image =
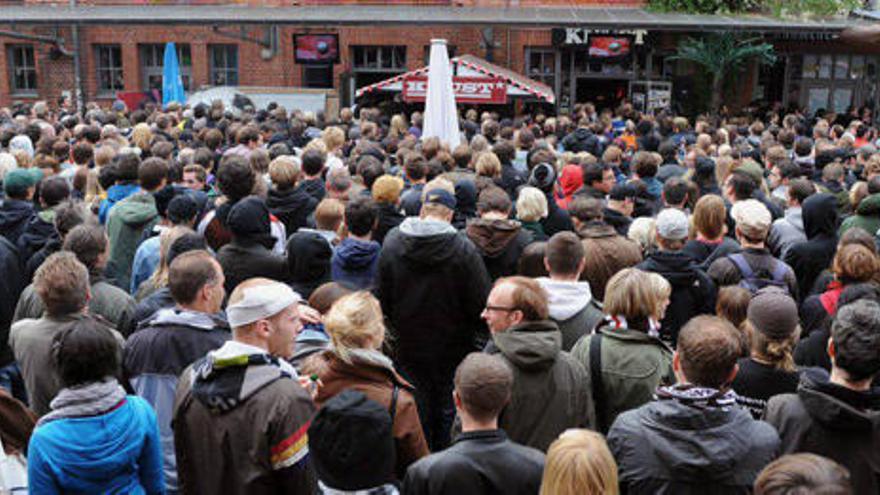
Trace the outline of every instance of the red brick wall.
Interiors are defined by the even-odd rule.
[[[98,98],[95,52],[95,44],[115,44],[121,47],[125,91],[141,90],[142,75],[139,45],[172,41],[180,44],[189,43],[192,59],[192,89],[209,83],[209,44],[236,44],[239,51],[239,85],[296,87],[302,85],[302,66],[294,62],[293,35],[297,33],[339,33],[341,47],[340,62],[334,66],[334,82],[351,70],[351,45],[407,45],[407,69],[422,67],[424,50],[432,38],[443,37],[456,46],[458,54],[470,53],[481,57],[486,54],[480,47],[480,30],[474,27],[456,28],[447,26],[407,28],[407,36],[401,37],[399,28],[378,29],[374,27],[284,26],[278,28],[278,50],[274,57],[265,61],[261,56],[262,46],[228,37],[213,31],[210,26],[177,26],[167,27],[145,26],[85,26],[80,29],[83,85],[85,100]],[[71,56],[50,61],[48,56],[50,45],[0,37],[0,74],[0,105],[6,105],[20,98],[10,94],[6,50],[7,44],[30,43],[35,47],[39,93],[41,98],[57,98],[63,90],[73,90],[73,64]],[[506,30],[496,28],[495,36],[501,47],[495,50],[497,63],[507,65]],[[245,36],[254,39],[264,39],[263,27],[253,26],[245,30]],[[50,34],[50,29],[17,29],[32,34]],[[240,34],[236,26],[222,27],[223,32]]]

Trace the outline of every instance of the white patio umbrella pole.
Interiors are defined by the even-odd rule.
[[[450,149],[454,149],[461,141],[456,104],[452,81],[452,72],[447,50],[447,41],[443,39],[432,39],[431,44],[425,112],[423,123],[423,138],[435,136],[449,145]]]

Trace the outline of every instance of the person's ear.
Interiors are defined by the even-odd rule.
[[[200,289],[198,294],[199,298],[199,300],[204,301],[210,300],[211,296],[210,291],[210,284],[204,284]]]
[[[463,409],[462,402],[457,390],[453,390],[452,394],[454,403],[456,409],[460,410]]]
[[[726,380],[725,384],[729,387],[732,383],[734,380],[739,370],[739,366],[737,362],[733,368],[730,373]]]
[[[836,356],[836,349],[833,340],[829,337],[827,345],[827,353],[832,362],[835,360]]]
[[[268,320],[262,319],[257,322],[256,329],[257,332],[260,337],[268,340],[271,334],[271,329]]]
[[[673,353],[672,366],[674,373],[678,374],[680,372],[681,368],[680,357],[680,355],[677,351]]]
[[[544,257],[543,260],[543,265],[547,273],[551,273],[551,270],[547,257]]]
[[[586,262],[586,257],[582,257],[584,258],[581,258],[578,264],[577,269],[578,279],[580,276],[583,272],[585,268]]]

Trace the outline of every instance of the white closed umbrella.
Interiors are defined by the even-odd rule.
[[[452,81],[452,73],[447,50],[447,43],[445,39],[432,39],[431,44],[425,112],[424,116],[422,138],[437,136],[441,142],[447,143],[452,150],[461,142],[456,104]]]

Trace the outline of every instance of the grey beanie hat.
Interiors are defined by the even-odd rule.
[[[798,307],[794,300],[786,293],[777,287],[767,287],[757,292],[750,301],[747,312],[747,318],[756,331],[760,332],[769,338],[776,340],[784,339],[792,335],[798,327],[799,323]]]

